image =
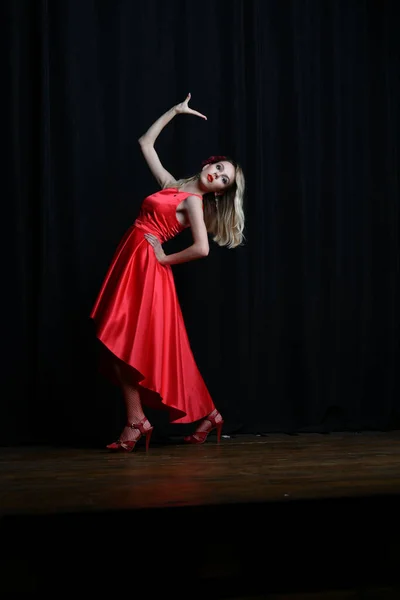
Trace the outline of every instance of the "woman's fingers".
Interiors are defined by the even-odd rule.
[[[156,244],[157,244],[158,240],[156,237],[150,234],[145,234],[144,236],[147,241],[153,246]]]
[[[192,114],[200,117],[206,120],[207,120],[207,117],[201,113],[197,111],[190,109],[191,113]]]

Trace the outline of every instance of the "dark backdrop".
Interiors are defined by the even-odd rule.
[[[213,245],[208,259],[174,267],[178,291],[195,357],[219,409],[225,416],[228,431],[249,433],[381,429],[399,426],[399,25],[395,1],[329,0],[132,1],[128,0],[4,0],[1,7],[3,129],[2,205],[3,209],[3,370],[0,415],[0,431],[2,444],[39,443],[104,444],[119,432],[123,416],[119,393],[96,374],[97,349],[88,315],[116,245],[137,214],[142,198],[157,187],[141,156],[137,139],[160,114],[192,92],[191,106],[208,115],[208,122],[188,116],[177,117],[162,133],[156,146],[165,165],[176,177],[194,173],[209,154],[232,154],[243,165],[247,179],[245,247],[231,251]],[[160,421],[160,431],[167,436],[183,430]],[[175,250],[191,242],[186,232],[173,243]]]

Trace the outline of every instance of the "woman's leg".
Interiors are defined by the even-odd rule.
[[[128,426],[130,424],[139,422],[145,420],[143,424],[146,430],[151,427],[150,423],[146,419],[141,403],[139,387],[136,382],[131,370],[127,365],[116,360],[113,365],[113,369],[120,386],[125,404],[127,425],[124,428],[119,439],[124,442],[138,439],[140,435],[139,430]]]

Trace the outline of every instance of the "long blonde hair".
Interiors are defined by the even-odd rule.
[[[213,236],[213,240],[220,246],[225,246],[231,249],[243,244],[244,237],[243,233],[245,220],[243,206],[245,186],[245,180],[242,168],[235,162],[227,157],[223,159],[231,163],[235,168],[235,181],[224,193],[216,197],[211,193],[203,195],[204,213],[204,219],[207,230]],[[179,189],[186,183],[193,182],[199,178],[199,173],[191,177],[184,178],[174,182],[173,186],[166,184],[165,187],[175,187]]]

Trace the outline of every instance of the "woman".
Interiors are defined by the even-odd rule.
[[[108,360],[115,378],[121,388],[125,403],[127,423],[118,440],[106,447],[115,451],[132,451],[141,436],[145,436],[147,451],[153,428],[143,412],[144,405],[169,411],[169,421],[175,423],[189,423],[201,421],[193,435],[184,438],[187,443],[203,443],[212,429],[217,429],[217,438],[220,442],[223,419],[213,402],[193,357],[176,293],[171,265],[206,257],[209,251],[208,232],[219,245],[234,248],[242,243],[244,223],[243,203],[244,177],[241,168],[233,161],[225,157],[211,157],[203,163],[201,171],[195,176],[178,181],[163,167],[153,145],[162,130],[177,114],[187,114],[206,119],[204,115],[189,108],[190,93],[185,100],[162,115],[139,140],[143,155],[161,189],[144,200],[138,217],[119,244],[90,315],[95,324],[97,337],[107,351]],[[162,245],[188,227],[192,228],[193,244],[181,252],[165,255]]]

